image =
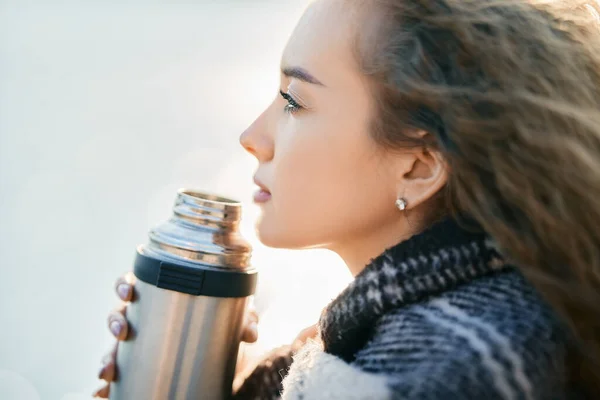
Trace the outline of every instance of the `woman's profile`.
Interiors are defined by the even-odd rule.
[[[293,345],[278,349],[236,380],[235,399],[547,399],[600,398],[600,22],[598,2],[559,0],[317,0],[309,6],[287,44],[281,63],[281,79],[276,98],[240,137],[241,145],[258,160],[255,202],[262,206],[256,232],[264,244],[282,249],[326,248],[340,255],[355,278],[324,310],[315,329],[306,330]],[[111,313],[110,323],[120,341],[127,337],[127,322],[121,313]],[[113,353],[101,370],[100,377],[111,382],[115,369]],[[119,280],[119,296],[130,299],[132,286]],[[244,339],[252,342],[257,336],[249,328]],[[108,397],[108,385],[97,392],[98,397]]]

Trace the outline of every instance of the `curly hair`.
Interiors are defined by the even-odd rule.
[[[371,83],[377,105],[377,114],[372,123],[372,137],[384,147],[393,150],[408,146],[425,146],[444,155],[450,170],[449,183],[444,191],[447,209],[464,213],[475,219],[496,241],[507,257],[519,268],[571,328],[576,344],[569,351],[568,366],[571,378],[584,383],[591,391],[600,390],[600,41],[598,3],[564,0],[373,0],[361,3],[368,6],[365,18],[377,18],[376,23],[362,24],[356,47],[360,67]],[[426,136],[410,134],[416,131],[427,132]]]

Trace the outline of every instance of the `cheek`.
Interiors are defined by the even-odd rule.
[[[343,240],[344,236],[359,232],[378,220],[385,202],[393,202],[393,195],[387,192],[385,179],[373,154],[375,150],[365,131],[359,130],[349,124],[338,126],[336,131],[324,124],[308,124],[304,121],[299,121],[284,128],[277,138],[273,163],[272,200],[264,206],[263,217],[258,226],[258,233],[264,243],[271,246],[292,248],[313,247]]]

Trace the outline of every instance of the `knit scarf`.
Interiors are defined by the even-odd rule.
[[[427,230],[386,250],[380,255],[372,260],[345,290],[323,310],[319,323],[320,336],[325,352],[336,356],[349,363],[353,361],[355,355],[367,342],[377,319],[394,309],[422,301],[483,276],[508,268],[490,238],[473,222],[466,220],[462,222],[449,218],[435,224]],[[279,349],[265,358],[245,381],[234,399],[278,399],[282,389],[281,382],[292,361],[291,350],[288,346]]]
[[[475,223],[448,218],[435,224],[427,230],[386,250],[380,255],[372,260],[347,288],[324,309],[319,322],[320,334],[326,352],[337,356],[348,362],[352,361],[356,352],[365,345],[374,324],[381,316],[394,309],[421,301],[485,275],[507,268],[493,242]]]

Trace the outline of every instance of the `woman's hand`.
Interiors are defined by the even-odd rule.
[[[116,373],[116,356],[119,342],[127,340],[129,331],[129,326],[125,317],[125,313],[128,303],[136,300],[134,288],[135,282],[135,276],[130,272],[116,280],[115,289],[122,302],[118,307],[109,314],[108,321],[108,325],[110,332],[114,335],[117,340],[111,351],[103,357],[102,364],[98,375],[99,379],[106,381],[104,385],[94,393],[94,397],[105,398],[109,397],[110,383],[115,379]],[[258,316],[255,310],[251,309],[247,314],[242,335],[242,341],[248,343],[256,342],[258,338],[258,332],[257,328],[258,320]]]

